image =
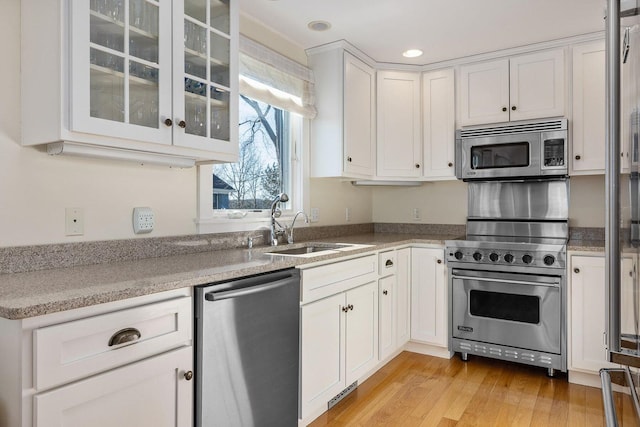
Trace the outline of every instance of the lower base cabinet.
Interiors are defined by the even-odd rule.
[[[421,248],[413,247],[411,251],[411,340],[440,347],[447,347],[448,333],[448,327],[447,316],[448,310],[446,286],[446,270],[444,260],[444,250],[433,248]]]
[[[570,255],[568,286],[570,298],[569,340],[570,350],[569,370],[597,374],[601,368],[609,368],[618,366],[609,362],[606,345],[606,294],[605,257],[599,253],[591,255]],[[633,302],[632,291],[633,259],[623,257],[621,266],[622,278],[621,286],[623,307],[622,313],[633,313],[631,306],[625,309],[624,304]],[[633,330],[633,320],[622,317],[622,332],[628,329]]]
[[[190,367],[193,363],[192,347],[189,346],[135,363],[46,392],[38,394],[34,397],[34,425],[38,427],[105,427],[122,426],[151,427],[180,427],[192,425],[193,409],[193,381],[186,380],[184,367]]]
[[[301,415],[304,420],[322,408],[326,409],[327,402],[356,380],[375,367],[378,361],[378,287],[375,281],[302,306],[301,313]]]

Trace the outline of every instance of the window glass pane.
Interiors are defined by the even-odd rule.
[[[290,113],[264,103],[240,95],[239,122],[239,162],[232,164],[216,164],[213,169],[213,209],[268,209],[273,199],[281,192],[291,193],[291,168],[290,164],[291,150]]]

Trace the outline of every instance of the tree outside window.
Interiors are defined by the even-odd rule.
[[[265,209],[270,207],[272,201],[279,193],[289,191],[291,180],[291,168],[289,159],[291,158],[291,137],[289,112],[276,108],[271,105],[241,95],[239,114],[239,158],[237,163],[215,165],[213,169],[213,205],[213,209]]]

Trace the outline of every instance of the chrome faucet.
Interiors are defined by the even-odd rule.
[[[278,236],[286,234],[285,229],[276,219],[276,218],[280,217],[281,213],[280,209],[277,207],[280,202],[284,203],[290,200],[286,193],[282,193],[277,196],[273,200],[271,205],[270,222],[270,242],[272,246],[278,245]]]
[[[295,215],[292,222],[290,227],[285,226],[285,230],[287,237],[288,243],[290,244],[294,243],[294,227],[296,220],[299,215],[303,215],[305,223],[309,224],[309,219],[307,214],[306,213],[302,211],[298,211]]]

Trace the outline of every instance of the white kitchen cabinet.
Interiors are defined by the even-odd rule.
[[[167,353],[55,389],[38,394],[34,397],[34,427],[56,427],[64,425],[70,427],[111,427],[115,426],[128,427],[180,427],[192,425],[193,411],[193,381],[188,381],[185,377],[193,363],[192,347],[186,347]]]
[[[412,72],[390,71],[377,71],[377,176],[384,177],[418,178],[422,176],[422,159],[420,74]]]
[[[140,427],[171,426],[188,427],[193,424],[193,384],[192,309],[191,288],[186,288],[19,320],[0,319],[0,331],[3,337],[0,348],[4,363],[1,369],[0,403],[9,409],[2,418],[8,425],[26,427],[61,426],[103,426]]]
[[[377,285],[374,281],[339,294],[304,305],[301,309],[301,396],[302,419],[327,408],[327,402],[352,383],[374,368],[378,360],[378,294]]]
[[[615,367],[607,361],[606,339],[605,288],[605,260],[602,255],[596,254],[592,255],[570,255],[569,272],[570,318],[569,331],[570,353],[569,370],[574,370],[597,374],[600,368]]]
[[[573,102],[571,174],[583,174],[604,173],[605,163],[605,106],[605,45],[603,40],[573,47]]]
[[[513,57],[512,58],[460,66],[460,125],[464,126],[560,116],[565,114],[565,92],[564,49],[558,49]]]
[[[310,151],[310,176],[315,177],[340,177],[371,178],[375,173],[376,160],[375,123],[375,69],[340,47],[324,47],[317,50],[308,50],[308,63],[314,74],[317,91],[315,104],[318,114],[311,124]]]
[[[50,152],[65,151],[64,144],[109,148],[110,155],[117,158],[119,153],[134,151],[201,160],[235,161],[237,157],[237,84],[238,2],[218,0],[177,0],[161,2],[110,0],[86,2],[59,0],[44,3],[33,0],[22,0],[22,97],[23,145],[51,143]],[[48,84],[40,84],[44,75]]]
[[[447,314],[448,310],[446,286],[446,271],[444,263],[444,249],[412,247],[411,252],[411,340],[440,347],[446,347],[448,338]]]
[[[423,73],[422,78],[422,97],[423,113],[422,117],[423,135],[423,176],[431,180],[455,179],[454,157],[455,149],[455,112],[454,69],[447,69]]]
[[[410,292],[411,272],[411,248],[404,248],[396,251],[397,270],[396,275],[396,347],[399,348],[405,345],[410,340],[410,302],[411,296]]]
[[[397,331],[396,309],[397,301],[397,289],[396,276],[392,275],[379,279],[379,359],[384,360],[390,356],[396,351]]]
[[[381,252],[379,261],[381,278],[379,280],[379,358],[382,362],[398,351],[410,340],[410,319],[409,314],[410,294],[409,289],[411,273],[410,268],[411,248],[398,249],[400,250]],[[390,261],[392,264],[391,268],[387,267]]]

